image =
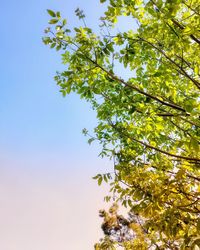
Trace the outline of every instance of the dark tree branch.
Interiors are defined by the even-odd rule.
[[[147,40],[143,39],[145,38],[139,37],[141,40],[142,41],[143,41],[148,44],[155,49],[160,53],[169,61],[179,69],[179,71],[178,72],[193,82],[198,89],[200,89],[200,83],[189,75],[183,68],[168,56],[167,55],[163,50],[157,47],[152,43]]]
[[[131,137],[123,132],[123,131],[120,130],[122,129],[117,128],[116,125],[111,122],[108,123],[120,134],[127,137],[128,138],[129,138],[134,141],[137,142],[142,145],[146,147],[154,150],[161,153],[166,155],[172,157],[185,160],[200,163],[200,159],[199,158],[195,158],[191,157],[178,155],[174,154],[168,152],[153,146],[149,144],[135,138]]]

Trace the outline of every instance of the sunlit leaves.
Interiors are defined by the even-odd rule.
[[[102,20],[101,31],[96,34],[84,22],[85,15],[82,10],[76,9],[76,14],[83,25],[69,29],[66,20],[62,19],[59,12],[48,11],[51,18],[49,27],[45,31],[49,36],[43,38],[44,43],[57,50],[61,50],[62,63],[67,67],[64,71],[56,75],[55,79],[63,96],[73,91],[91,103],[92,107],[97,113],[98,124],[91,135],[85,129],[83,133],[89,137],[88,143],[98,140],[102,146],[101,157],[110,157],[114,162],[114,169],[108,174],[98,174],[94,178],[100,186],[104,182],[111,184],[111,192],[118,200],[124,206],[140,218],[142,224],[133,223],[132,228],[137,232],[133,241],[113,242],[107,235],[102,243],[96,245],[96,249],[114,249],[119,244],[127,249],[194,249],[199,243],[200,186],[199,188],[200,176],[199,170],[200,164],[200,101],[199,97],[200,87],[200,77],[199,73],[200,61],[200,24],[199,5],[198,1],[190,1],[174,0],[172,5],[167,1],[120,0],[114,1],[110,0]],[[122,15],[131,17],[133,26],[137,23],[137,28],[124,32],[116,30],[113,26]],[[110,194],[105,200],[110,201]]]

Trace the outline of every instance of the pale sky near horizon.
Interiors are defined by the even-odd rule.
[[[0,250],[90,250],[102,234],[100,227],[101,221],[98,217],[98,210],[104,206],[103,198],[109,188],[105,186],[99,188],[91,177],[99,172],[112,171],[112,163],[107,160],[98,158],[100,147],[96,144],[89,146],[86,139],[81,132],[82,128],[92,129],[96,123],[96,117],[90,106],[74,94],[63,98],[53,79],[55,72],[64,69],[58,53],[50,49],[42,43],[43,30],[48,26],[48,16],[45,9],[60,11],[66,17],[71,27],[81,24],[73,13],[78,6],[86,12],[88,25],[95,29],[98,29],[98,19],[104,11],[98,0],[41,0],[30,1],[20,0],[1,1],[0,30],[1,37],[0,42],[1,58],[0,62],[1,74],[0,83],[1,87],[0,98],[0,228]]]
[[[93,249],[93,245],[99,238],[101,234],[100,225],[101,221],[98,217],[98,210],[104,206],[103,199],[106,187],[99,188],[91,177],[97,173],[109,169],[110,163],[106,160],[98,159],[99,149],[97,145],[89,146],[81,132],[84,127],[91,129],[96,123],[95,115],[88,104],[81,100],[75,94],[63,99],[53,79],[56,71],[63,69],[58,53],[50,49],[42,43],[43,31],[48,24],[48,16],[45,9],[59,10],[66,17],[71,26],[80,24],[73,12],[78,6],[84,9],[88,17],[88,22],[97,28],[97,22],[100,12],[99,1],[89,0],[82,1],[78,0],[69,1],[65,0],[56,1],[42,0],[29,1],[21,0],[1,1],[0,30],[1,37],[0,42],[1,57],[0,64],[1,69],[0,116],[0,239],[0,250],[85,250]]]

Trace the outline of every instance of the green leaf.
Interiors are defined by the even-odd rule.
[[[102,184],[103,178],[101,175],[98,180],[98,185],[100,186]]]
[[[104,174],[103,177],[104,181],[107,183],[108,182],[107,175],[108,174]]]
[[[56,16],[59,20],[61,17],[61,16],[60,12],[56,12]]]
[[[199,151],[199,143],[195,138],[191,138],[191,139],[190,143],[192,148],[198,153]]]
[[[129,207],[132,207],[132,202],[129,198],[128,203]]]
[[[90,145],[95,139],[94,138],[90,138],[89,140],[88,138],[88,144]]]
[[[92,177],[95,181],[97,179],[102,175],[99,174],[97,175],[93,177]]]
[[[56,19],[51,19],[49,22],[49,24],[55,24],[60,20]]]
[[[63,26],[65,26],[67,22],[67,20],[65,19],[63,19]]]
[[[52,43],[50,47],[50,48],[54,48],[56,45],[56,43]]]
[[[62,47],[61,44],[56,47],[56,51],[59,51],[61,48]]]
[[[49,9],[47,9],[48,14],[52,17],[56,17],[56,16],[55,12]]]

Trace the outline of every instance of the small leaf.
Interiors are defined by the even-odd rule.
[[[63,21],[63,26],[66,25],[67,21],[65,18]]]
[[[58,21],[58,19],[51,19],[49,22],[49,24],[56,24]]]
[[[105,173],[103,176],[104,181],[107,183],[108,182],[107,175]]]
[[[94,138],[90,138],[88,141],[89,146],[95,139]]]
[[[47,9],[48,14],[52,17],[56,17],[56,16],[55,12],[49,9]]]
[[[61,45],[59,45],[56,47],[56,51],[59,51],[61,49]]]
[[[100,174],[95,175],[97,176],[92,177],[92,179],[98,179],[100,176]]]
[[[98,185],[100,186],[102,182],[103,179],[101,175],[98,180]]]
[[[57,12],[56,15],[60,20],[61,17],[60,12]]]
[[[132,203],[130,199],[128,200],[128,204],[131,208],[132,207]]]
[[[50,47],[50,48],[54,48],[56,45],[56,43],[52,43]]]

